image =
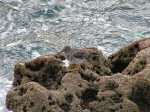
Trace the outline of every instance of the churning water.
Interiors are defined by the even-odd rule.
[[[13,77],[13,67],[16,62],[21,61],[32,59],[43,54],[56,52],[62,49],[65,45],[69,45],[73,47],[102,47],[109,54],[116,51],[121,47],[129,43],[141,38],[146,37],[150,37],[150,0],[0,0],[0,112],[6,112],[5,105],[5,99],[6,93],[10,87]]]

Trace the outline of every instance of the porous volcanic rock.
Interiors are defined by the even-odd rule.
[[[148,38],[146,39],[140,40],[133,43],[121,49],[117,52],[113,54],[110,56],[109,57],[110,62],[111,60],[112,68],[111,66],[112,70],[113,73],[122,72],[129,64],[135,57],[139,51],[141,51],[147,48],[149,49],[150,45],[150,39]],[[141,55],[148,55],[144,53],[144,54]]]
[[[132,44],[122,49],[116,53],[108,57],[108,60],[103,54],[103,53],[96,48],[87,48],[77,49],[67,46],[61,51],[53,55],[49,55],[41,56],[33,60],[26,62],[21,62],[15,65],[14,76],[13,88],[8,92],[6,100],[6,105],[8,109],[14,112],[149,112],[150,108],[150,43],[150,39],[143,39]]]
[[[47,56],[42,56],[35,59],[31,61],[23,63],[19,63],[15,65],[14,76],[14,80],[13,85],[16,86],[32,81],[38,82],[40,84],[49,89],[59,88],[58,87],[62,77],[65,75],[66,68],[63,66],[63,62],[55,57],[51,55],[45,55]]]

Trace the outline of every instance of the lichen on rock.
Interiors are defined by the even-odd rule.
[[[19,63],[15,65],[14,74],[13,88],[8,92],[6,100],[6,105],[8,109],[14,112],[149,112],[150,108],[150,43],[150,39],[143,39],[132,44],[122,49],[118,52],[108,57],[108,59],[104,56],[102,52],[96,48],[86,48],[78,49],[72,48],[68,46],[61,51],[55,54],[51,54],[39,57],[33,60]],[[66,66],[63,60],[67,60],[68,65]]]

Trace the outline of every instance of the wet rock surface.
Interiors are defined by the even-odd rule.
[[[55,54],[47,55],[42,56],[30,61],[16,64],[14,74],[13,88],[9,91],[7,95],[6,104],[8,109],[14,112],[149,112],[150,108],[150,43],[150,39],[143,39],[132,44],[122,49],[116,53],[108,57],[108,60],[103,54],[103,53],[96,48],[89,48],[75,49],[68,46],[61,51]]]

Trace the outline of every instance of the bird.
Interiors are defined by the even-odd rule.
[[[83,62],[86,58],[87,57],[87,53],[84,51],[80,49],[72,48],[69,46],[65,46],[61,52],[63,52],[65,56],[65,57],[69,62],[71,64],[79,64]]]

